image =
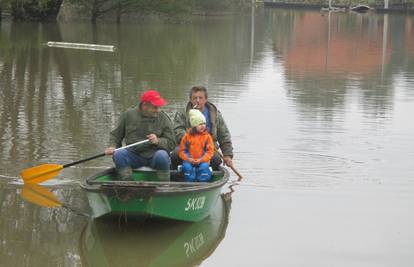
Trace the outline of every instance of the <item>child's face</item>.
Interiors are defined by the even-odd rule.
[[[197,132],[201,133],[205,131],[206,129],[206,124],[201,124],[197,126],[196,125]]]

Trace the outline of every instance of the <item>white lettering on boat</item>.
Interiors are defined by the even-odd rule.
[[[191,256],[191,255],[199,250],[201,246],[205,243],[204,238],[202,233],[199,233],[198,235],[193,238],[189,241],[184,243],[184,248],[187,258]]]
[[[190,198],[188,199],[187,204],[185,208],[185,211],[194,210],[202,209],[204,207],[205,201],[205,196],[201,196],[203,197]]]

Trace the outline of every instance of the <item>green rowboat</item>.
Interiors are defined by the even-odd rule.
[[[114,167],[87,178],[80,186],[87,191],[88,199],[92,212],[94,218],[100,217],[104,215],[123,215],[145,217],[159,217],[182,221],[189,221],[193,222],[200,221],[208,216],[216,203],[220,195],[222,186],[228,182],[229,176],[228,169],[222,168],[218,171],[213,171],[213,178],[211,182],[204,183],[198,182],[185,182],[183,177],[182,172],[174,170],[170,171],[170,181],[157,181],[157,172],[149,168],[142,168],[134,170],[132,175],[133,181],[122,181],[116,180],[116,172]]]

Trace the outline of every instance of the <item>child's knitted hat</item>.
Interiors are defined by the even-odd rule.
[[[189,111],[189,118],[191,127],[195,127],[201,124],[205,124],[206,122],[206,120],[203,114],[197,109],[192,109],[190,110]]]

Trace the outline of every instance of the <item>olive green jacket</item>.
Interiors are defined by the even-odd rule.
[[[224,156],[228,156],[233,157],[233,148],[230,133],[226,124],[220,112],[214,104],[207,102],[205,107],[208,108],[210,119],[212,124],[212,128],[210,133],[217,148],[217,141]],[[190,101],[184,110],[176,112],[174,119],[174,123],[175,141],[179,144],[187,129],[191,127],[188,116],[188,111],[193,107]]]
[[[126,145],[147,139],[147,135],[154,134],[159,138],[159,144],[151,144],[149,143],[128,148],[128,150],[136,153],[145,158],[151,158],[156,151],[156,150],[163,149],[170,152],[174,149],[176,145],[174,137],[173,126],[172,122],[168,115],[165,112],[161,111],[158,117],[147,117],[140,111],[138,107],[129,109],[121,115],[117,126],[110,134],[110,146],[117,147],[117,148],[122,146],[122,141],[124,140]]]

